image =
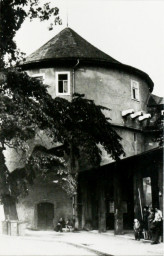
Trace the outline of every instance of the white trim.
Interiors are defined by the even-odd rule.
[[[135,100],[136,101],[140,101],[140,95],[139,86],[139,82],[134,80],[131,80],[131,99]],[[133,92],[133,88],[135,91],[136,96],[134,99]]]
[[[38,77],[43,77],[43,84],[45,80],[45,73],[36,73],[38,74],[34,74],[30,77],[35,77],[33,78]]]
[[[70,71],[63,71],[61,72],[56,72],[56,93],[57,97],[59,95],[70,95]],[[59,82],[58,77],[59,74],[64,74],[62,75],[67,74],[68,76],[68,92],[66,93],[59,93],[58,88],[58,80]]]

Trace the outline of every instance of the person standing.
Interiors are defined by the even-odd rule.
[[[139,223],[138,219],[134,219],[134,223],[133,226],[134,232],[135,240],[140,240],[140,230],[141,232],[140,221]]]
[[[155,208],[155,216],[153,221],[154,227],[154,229],[152,231],[152,243],[150,244],[158,244],[159,242],[159,238],[161,234],[162,217],[162,213],[159,209]]]
[[[146,206],[144,206],[143,211],[143,218],[142,225],[144,238],[145,239],[149,238],[148,237],[148,218],[149,214],[148,207]]]
[[[153,222],[154,218],[154,212],[153,208],[149,208],[148,223],[148,239],[151,240],[152,238],[152,233],[151,226]]]

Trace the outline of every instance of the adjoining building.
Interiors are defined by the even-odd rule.
[[[22,67],[29,75],[43,80],[45,84],[49,85],[48,91],[54,99],[57,96],[62,97],[71,101],[73,93],[85,94],[86,98],[94,100],[96,104],[109,108],[111,112],[104,112],[104,114],[110,117],[112,126],[122,138],[122,143],[126,156],[117,163],[110,159],[104,151],[103,153],[101,165],[98,169],[90,169],[82,163],[80,163],[79,172],[79,182],[77,203],[78,221],[79,228],[96,229],[103,231],[107,229],[115,229],[115,233],[121,233],[123,229],[131,229],[134,217],[142,218],[142,209],[144,205],[156,206],[162,209],[163,190],[162,185],[163,175],[162,170],[163,162],[162,155],[163,149],[156,140],[159,134],[159,130],[156,125],[157,118],[162,121],[163,99],[152,95],[154,85],[150,77],[144,72],[128,65],[123,64],[98,49],[89,43],[70,28],[66,28],[32,54],[28,56]],[[48,184],[38,180],[29,192],[28,196],[18,202],[17,207],[18,217],[27,221],[30,228],[43,229],[53,228],[52,223],[56,223],[59,217],[71,217],[73,213],[73,208],[72,201],[58,185],[53,183]],[[7,163],[9,169],[14,170],[13,163],[9,160]],[[11,152],[5,153],[7,158],[11,159]]]

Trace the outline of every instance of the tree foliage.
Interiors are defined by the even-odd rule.
[[[61,24],[61,20],[59,16],[59,10],[57,7],[53,8],[50,5],[50,3],[46,2],[42,5],[40,0],[1,0],[0,3],[0,66],[3,67],[4,65],[4,57],[7,53],[9,56],[9,60],[12,62],[18,61],[24,57],[24,54],[18,49],[17,48],[16,42],[14,40],[16,33],[20,28],[25,19],[25,18],[29,17],[30,21],[37,18],[41,21],[48,20],[51,16],[54,17],[54,22],[50,24],[50,29],[52,29],[54,24]]]
[[[124,152],[120,142],[121,138],[117,134],[112,128],[109,121],[103,114],[104,107],[95,105],[94,101],[86,99],[83,95],[74,95],[72,102],[65,99],[56,97],[54,100],[48,93],[46,85],[34,78],[30,77],[26,73],[14,68],[3,69],[0,75],[0,143],[4,149],[6,145],[24,153],[26,160],[23,168],[17,168],[14,172],[10,173],[4,165],[3,174],[0,180],[1,184],[5,184],[3,191],[17,198],[28,193],[28,186],[33,184],[36,177],[46,180],[50,179],[58,182],[71,196],[76,190],[76,179],[78,166],[80,162],[84,162],[86,166],[95,167],[99,166],[101,161],[101,151],[99,145],[101,145],[114,160],[118,160]],[[14,38],[16,33],[20,28],[25,19],[28,17],[32,20],[37,18],[41,21],[47,20],[51,17],[55,18],[49,29],[52,29],[54,24],[61,24],[61,20],[59,16],[59,8],[51,8],[49,3],[45,1],[42,6],[39,0],[1,0],[0,3],[0,67],[5,67],[4,63],[5,55],[9,56],[10,63],[19,61],[24,55],[17,48]],[[53,147],[50,149],[36,144],[32,152],[29,149],[29,141],[34,140],[41,130],[50,140],[52,144],[60,143],[60,148]]]
[[[28,146],[29,140],[34,139],[39,130],[44,131],[53,143],[59,142],[62,146],[60,152],[60,154],[53,149],[48,152],[46,148],[38,147],[33,151],[32,155],[27,155],[27,161],[23,172],[24,178],[20,179],[12,184],[18,184],[16,195],[18,193],[18,187],[22,187],[21,180],[23,182],[25,190],[27,189],[25,184],[32,182],[38,172],[42,176],[48,177],[49,172],[61,177],[60,182],[67,184],[65,181],[71,181],[71,177],[72,169],[75,164],[76,160],[81,161],[85,161],[90,166],[94,167],[99,166],[101,159],[101,151],[99,145],[101,145],[114,160],[118,160],[120,156],[124,153],[118,134],[113,130],[109,121],[102,112],[104,107],[96,105],[93,100],[88,100],[83,95],[75,94],[71,102],[65,99],[57,97],[54,99],[47,93],[47,87],[40,81],[34,78],[30,77],[24,72],[13,70],[7,72],[3,81],[0,87],[1,96],[0,107],[0,118],[1,122],[0,137],[0,142],[4,145],[16,148],[28,153]],[[64,158],[67,154],[67,159],[71,159],[71,163]],[[12,174],[11,184],[15,176]],[[62,181],[62,178],[67,179]]]

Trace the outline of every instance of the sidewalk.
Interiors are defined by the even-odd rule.
[[[55,241],[72,245],[77,246],[75,247],[85,248],[89,250],[100,254],[101,255],[116,255],[114,256],[121,255],[143,255],[141,256],[149,255],[156,256],[164,254],[164,250],[163,243],[152,245],[151,246],[150,241],[145,240],[141,239],[140,241],[135,241],[132,233],[128,233],[124,235],[120,235],[114,236],[113,231],[109,231],[105,233],[101,233],[101,234],[96,231],[92,231],[88,232],[84,231],[76,232],[67,232],[59,233],[52,231],[33,231],[27,230],[25,238],[30,239],[30,238],[42,240]]]

